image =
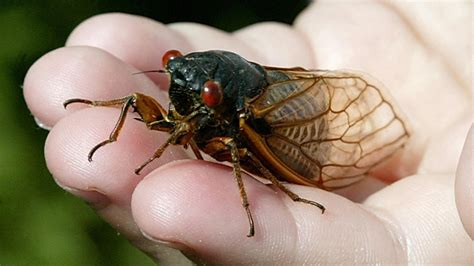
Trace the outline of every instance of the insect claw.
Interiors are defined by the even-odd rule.
[[[255,232],[254,233],[254,229],[252,227],[249,231],[249,234],[248,232],[247,237],[253,237]]]
[[[255,233],[254,224],[253,218],[250,211],[248,207],[249,206],[248,204],[244,206],[245,209],[248,217],[249,225],[249,234],[248,232],[247,237],[253,237]]]
[[[103,141],[98,144],[91,149],[88,155],[88,161],[91,162],[92,162],[92,158],[94,154],[97,150],[103,146],[105,146],[105,145],[113,142],[116,140],[112,140],[108,139],[108,140]]]
[[[147,160],[147,162],[143,164],[134,170],[134,172],[136,175],[140,175],[141,170],[149,163]]]
[[[320,206],[323,207],[319,209],[321,209],[321,214],[324,214],[325,210],[326,210],[324,206]]]
[[[176,132],[168,138],[168,140],[160,146],[150,158],[137,168],[134,171],[136,175],[139,175],[142,169],[156,159],[161,157],[161,156],[164,151],[170,144],[175,142],[177,137],[181,134],[179,134],[180,132],[178,131]]]
[[[321,214],[325,214],[324,213],[326,209],[324,206],[314,201],[309,200],[301,198],[298,198],[294,199],[294,201],[306,203],[317,207],[321,210]]]
[[[136,175],[140,175],[140,173],[141,169],[138,168],[134,170],[134,172]]]
[[[91,148],[91,150],[88,154],[88,161],[91,162],[92,162],[92,158],[95,152],[98,148],[97,144],[92,150]]]
[[[74,99],[70,99],[66,100],[63,104],[63,107],[66,108],[69,104],[74,103],[83,103],[88,105],[92,105],[93,103],[92,101],[84,99],[76,98],[72,98]]]
[[[139,175],[142,169],[145,167],[154,160],[160,157],[165,148],[168,146],[169,142],[167,142],[155,152],[156,153],[141,165],[137,168],[135,169],[134,173],[137,175]]]
[[[321,210],[321,214],[325,214],[324,213],[326,209],[324,206],[316,202],[311,202],[313,203],[309,203],[317,207]]]
[[[150,160],[150,159],[148,160],[144,163],[134,170],[134,172],[136,175],[140,175],[142,170],[150,163],[154,160]]]

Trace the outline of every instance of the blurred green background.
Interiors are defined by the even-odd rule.
[[[39,128],[29,112],[23,99],[21,85],[28,68],[40,57],[49,51],[62,46],[70,32],[82,21],[96,14],[108,12],[122,12],[142,15],[167,23],[181,21],[190,21],[204,23],[224,30],[231,31],[256,22],[269,20],[291,23],[295,17],[306,5],[308,1],[283,1],[271,0],[230,2],[214,0],[201,0],[186,4],[180,1],[59,1],[55,0],[43,1],[10,1],[0,0],[0,119],[1,123],[0,146],[0,265],[154,265],[149,258],[129,245],[126,239],[122,237],[113,229],[99,219],[87,205],[60,189],[54,182],[45,165],[43,154],[43,145],[48,132]]]

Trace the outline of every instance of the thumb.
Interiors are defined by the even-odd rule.
[[[470,238],[474,240],[474,225],[473,216],[474,210],[473,206],[474,200],[474,187],[472,163],[473,161],[472,155],[473,147],[472,139],[474,135],[472,124],[468,133],[458,165],[456,173],[455,190],[455,195],[456,205],[463,225]]]

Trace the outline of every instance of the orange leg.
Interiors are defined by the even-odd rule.
[[[65,109],[69,104],[76,103],[82,103],[94,106],[121,106],[121,110],[119,118],[108,138],[95,146],[91,149],[88,155],[88,160],[91,161],[94,154],[98,149],[108,144],[116,141],[122,129],[128,112],[131,106],[141,117],[141,120],[148,125],[159,120],[163,120],[166,119],[166,111],[158,102],[151,97],[138,93],[131,94],[132,95],[117,99],[101,101],[94,101],[76,98],[67,100],[64,104]]]
[[[241,198],[242,205],[246,212],[248,218],[249,226],[249,232],[246,237],[251,237],[255,235],[254,223],[252,215],[250,211],[249,204],[242,178],[241,173],[240,161],[239,150],[236,145],[233,139],[228,138],[231,140],[224,144],[230,149],[232,160],[234,177],[235,177],[238,185]]]
[[[233,165],[233,174],[237,182],[240,194],[242,205],[246,212],[248,218],[249,226],[249,231],[247,235],[248,237],[252,237],[255,233],[253,217],[250,211],[248,199],[244,184],[241,176],[240,155],[244,149],[239,149],[233,139],[229,137],[217,137],[210,140],[204,148],[204,152],[210,155],[216,159],[220,161],[230,161]]]
[[[252,154],[253,153],[248,152],[247,155],[252,161],[257,169],[259,170],[264,177],[268,179],[281,190],[287,194],[293,201],[306,203],[317,207],[321,210],[322,213],[324,213],[326,209],[324,206],[317,202],[302,198],[287,188],[263,165],[257,157]]]

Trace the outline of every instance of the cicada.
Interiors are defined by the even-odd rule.
[[[169,132],[169,137],[150,158],[135,170],[136,175],[148,164],[161,155],[169,145],[180,145],[191,148],[197,159],[203,159],[201,151],[220,161],[227,161],[233,164],[233,174],[237,182],[243,207],[247,214],[249,225],[248,237],[254,236],[254,224],[241,174],[242,170],[264,177],[288,195],[292,200],[312,205],[319,208],[323,214],[326,208],[318,202],[300,197],[285,186],[282,181],[311,186],[329,190],[348,186],[359,181],[377,165],[403,147],[410,135],[405,121],[379,85],[367,75],[351,71],[307,70],[299,67],[289,68],[267,67],[248,61],[235,53],[217,50],[191,53],[184,55],[174,49],[165,53],[163,57],[163,70],[156,71],[169,75],[169,94],[170,104],[167,110],[151,97],[137,92],[120,99],[97,101],[82,99],[71,99],[64,102],[65,107],[72,103],[83,103],[95,106],[112,106],[121,108],[120,116],[109,138],[93,147],[88,155],[89,162],[98,149],[117,140],[129,110],[136,112],[148,129]]]

